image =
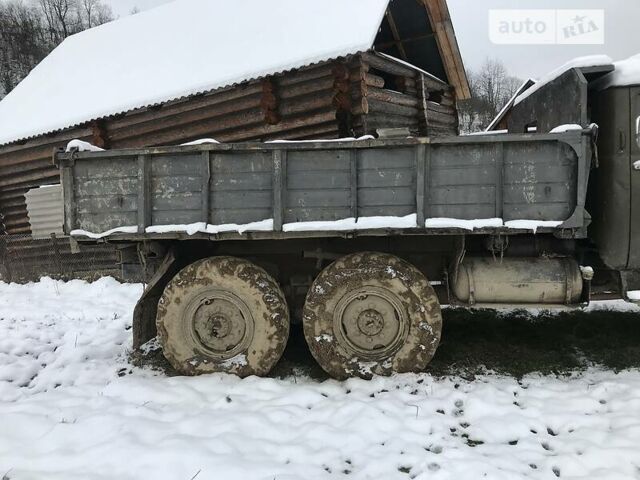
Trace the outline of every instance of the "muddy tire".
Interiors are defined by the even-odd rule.
[[[306,298],[303,320],[305,337],[312,354],[324,370],[335,378],[340,379],[356,376],[369,379],[374,375],[388,376],[394,373],[419,372],[424,370],[433,357],[440,340],[442,324],[441,310],[435,292],[423,274],[410,264],[392,255],[377,253],[359,253],[342,258],[325,269],[314,282]]]
[[[264,376],[275,366],[284,351],[289,333],[289,313],[284,295],[275,280],[261,268],[245,260],[229,257],[214,257],[193,263],[179,272],[166,287],[158,305],[157,322],[158,336],[166,358],[178,372],[187,375],[194,375],[218,372],[230,373],[243,377],[253,375]]]

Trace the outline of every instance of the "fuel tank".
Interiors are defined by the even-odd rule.
[[[571,258],[511,258],[495,259],[491,257],[471,257],[463,260],[452,282],[453,292],[458,301],[468,305],[485,304],[511,304],[572,305],[580,303],[583,290],[583,281],[581,271],[577,262]]]

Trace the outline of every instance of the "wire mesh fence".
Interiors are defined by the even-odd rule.
[[[69,237],[61,237],[53,234],[47,237],[33,237],[29,235],[0,235],[0,281],[22,283],[37,281],[44,276],[62,280],[82,279],[91,281],[104,276],[111,276],[123,282],[135,282],[145,280],[131,273],[131,268],[124,276],[120,263],[119,251],[111,244],[87,245],[79,245],[73,249]]]

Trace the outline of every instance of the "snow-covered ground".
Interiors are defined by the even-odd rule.
[[[301,375],[280,379],[244,379],[219,375],[195,378],[168,377],[129,366],[127,356],[130,340],[131,310],[142,288],[104,279],[90,285],[79,281],[63,283],[46,280],[25,287],[0,283],[0,478],[15,480],[98,479],[215,480],[374,479],[538,479],[573,478],[640,479],[640,371],[613,372],[595,368],[567,377],[530,375],[521,379],[496,375],[481,376],[472,381],[459,378],[436,379],[429,375],[404,375],[386,379],[317,382]]]

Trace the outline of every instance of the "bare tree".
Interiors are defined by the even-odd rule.
[[[31,5],[27,5],[20,1],[5,3],[0,3],[0,96],[11,91],[48,52],[48,42],[39,11]]]
[[[460,121],[463,132],[469,133],[475,131],[485,129],[497,115],[503,107],[517,91],[522,83],[520,79],[510,75],[506,67],[501,61],[493,59],[486,59],[481,68],[477,71],[468,72],[472,98],[459,104]]]
[[[57,44],[69,36],[80,31],[77,15],[73,15],[78,12],[74,11],[76,6],[74,0],[38,0],[39,5],[47,24],[50,37],[52,42]]]
[[[103,24],[113,20],[114,16],[111,7],[105,4],[103,4],[101,0],[81,0],[80,6],[80,16],[84,28],[92,28]]]
[[[0,1],[0,98],[11,91],[37,64],[68,36],[113,20],[114,17],[110,7],[101,0],[22,0]]]

